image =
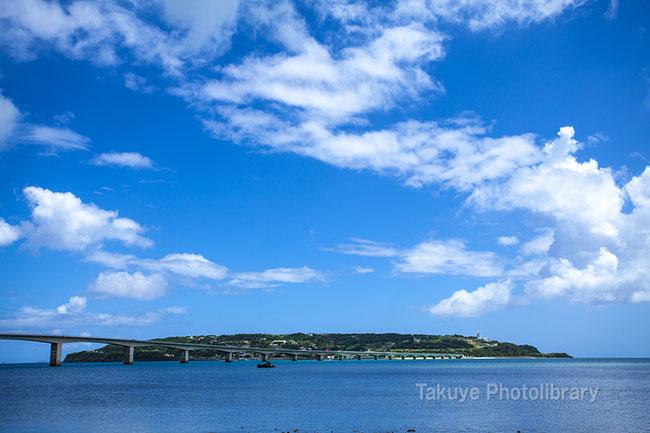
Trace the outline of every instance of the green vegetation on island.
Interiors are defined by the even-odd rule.
[[[410,352],[447,353],[451,352],[470,357],[525,357],[570,358],[567,353],[541,353],[536,347],[529,345],[518,345],[511,343],[466,336],[454,335],[400,334],[395,333],[335,334],[296,333],[292,334],[251,334],[211,335],[161,338],[157,340],[191,343],[264,348],[315,350],[331,350]],[[123,361],[123,346],[109,345],[95,350],[72,353],[66,356],[65,362],[108,362]],[[180,360],[181,350],[153,347],[136,347],[134,353],[134,361],[149,361]],[[215,352],[210,350],[192,350],[191,357],[195,360],[206,359],[215,359]]]

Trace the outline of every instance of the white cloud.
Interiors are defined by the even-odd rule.
[[[501,258],[497,254],[487,251],[474,251],[468,250],[464,242],[457,240],[431,240],[419,244],[404,253],[399,262],[394,263],[397,271],[410,273],[456,275],[468,276],[491,277],[503,275],[504,269]]]
[[[549,228],[548,228],[538,230],[540,234],[536,236],[532,239],[522,245],[522,250],[524,254],[529,255],[545,255],[548,251],[554,241],[554,230]]]
[[[0,247],[9,245],[17,240],[22,236],[21,231],[19,227],[8,224],[4,219],[0,217]]]
[[[64,329],[93,327],[94,326],[145,326],[166,320],[175,315],[186,314],[186,309],[182,307],[167,307],[137,315],[87,312],[87,300],[83,297],[72,296],[68,303],[62,305],[55,309],[44,309],[32,307],[25,307],[21,309],[14,316],[0,320],[0,327],[4,329],[31,331],[35,330],[48,331],[56,327],[55,334],[64,334]]]
[[[609,3],[608,9],[605,14],[605,17],[610,20],[611,20],[615,19],[618,11],[619,5],[619,0],[610,0]]]
[[[185,65],[197,63],[202,64],[229,47],[229,39],[237,13],[237,2],[193,2],[189,5],[172,1],[132,3],[120,3],[97,1],[73,1],[64,5],[40,0],[9,0],[0,3],[1,34],[0,41],[12,56],[24,60],[33,58],[38,52],[53,49],[72,59],[87,59],[99,65],[116,65],[128,57],[124,52],[128,53],[138,61],[161,66],[170,74],[178,74]],[[146,16],[156,15],[156,9],[169,26],[159,26]]]
[[[334,0],[317,4],[318,11],[323,15],[329,15],[344,24],[345,34],[367,31],[374,26],[380,25],[391,18],[400,21],[414,20],[426,22],[444,21],[468,26],[472,31],[500,28],[507,24],[513,23],[522,26],[553,19],[569,10],[577,8],[586,3],[586,0],[437,0],[430,1],[422,0],[397,0],[392,8],[383,2],[374,7],[363,1]]]
[[[32,209],[32,221],[22,223],[22,230],[27,240],[27,245],[36,249],[46,247],[55,250],[83,250],[91,246],[101,245],[105,240],[117,240],[128,246],[148,247],[152,245],[152,241],[142,236],[144,229],[137,223],[131,219],[118,217],[117,211],[106,211],[93,204],[85,204],[80,199],[70,192],[60,193],[37,187],[27,187],[23,191]]]
[[[365,267],[356,266],[352,268],[356,274],[366,274],[375,272],[375,268]]]
[[[568,10],[576,8],[586,3],[586,0],[487,0],[436,0],[428,3],[430,10],[434,15],[456,23],[467,23],[470,29],[478,31],[493,27],[502,26],[509,22],[514,22],[520,25],[527,25],[533,23],[537,23],[554,18]],[[418,3],[416,2],[404,2],[408,3]]]
[[[116,269],[137,269],[158,272],[168,272],[182,277],[199,278],[205,278],[217,281],[225,279],[228,274],[228,269],[225,267],[212,262],[200,254],[180,253],[169,254],[158,260],[152,259],[141,259],[133,255],[118,254],[100,250],[93,252],[87,256],[85,260],[89,262],[98,263]]]
[[[87,301],[85,297],[74,296],[69,299],[69,302],[60,306],[55,309],[58,314],[76,314],[81,312],[85,310],[87,306]]]
[[[277,268],[259,272],[250,272],[232,273],[224,266],[215,263],[198,254],[180,253],[169,254],[159,259],[143,259],[132,255],[112,253],[100,250],[90,253],[84,261],[100,264],[120,271],[137,270],[133,273],[104,271],[90,287],[93,292],[114,296],[136,297],[140,299],[151,299],[163,295],[168,281],[173,281],[183,285],[194,285],[201,280],[208,280],[219,282],[229,279],[225,284],[245,288],[259,288],[274,287],[284,283],[305,283],[325,280],[325,275],[321,272],[305,266],[298,268]],[[137,290],[142,286],[143,295]]]
[[[326,251],[332,251],[346,254],[376,257],[394,257],[399,255],[400,251],[388,244],[359,238],[351,238],[352,244],[339,244],[334,248],[325,248]]]
[[[90,162],[91,164],[101,166],[111,166],[126,167],[136,169],[155,169],[155,164],[151,159],[136,152],[111,152],[109,153],[103,153],[95,156]]]
[[[515,236],[502,236],[497,239],[498,244],[504,246],[509,246],[516,245],[519,243],[519,239]]]
[[[56,153],[59,151],[88,150],[90,139],[67,128],[59,128],[39,125],[28,126],[28,130],[20,136],[20,140],[46,146],[51,153]]]
[[[374,109],[384,109],[395,104],[392,100],[405,95],[417,96],[417,90],[435,89],[439,86],[420,68],[420,64],[441,58],[443,54],[442,43],[444,36],[420,26],[397,27],[386,29],[382,35],[364,47],[351,47],[341,51],[338,58],[333,57],[327,48],[306,34],[304,27],[296,18],[283,17],[277,25],[296,27],[301,42],[299,47],[286,47],[296,53],[246,58],[240,65],[230,65],[222,69],[224,79],[207,82],[202,89],[202,95],[207,98],[230,103],[250,103],[256,99],[278,103],[331,119],[343,118]],[[296,40],[292,39],[288,44],[294,44]]]
[[[360,170],[366,169],[403,179],[406,184],[417,187],[427,184],[437,183],[453,187],[462,191],[471,190],[475,185],[491,180],[503,178],[519,168],[528,166],[541,160],[542,154],[535,144],[535,136],[531,134],[493,138],[484,136],[489,130],[474,118],[466,117],[448,120],[442,123],[409,121],[397,124],[390,129],[359,132],[339,131],[333,132],[314,120],[294,125],[280,119],[272,114],[255,110],[229,108],[220,110],[226,123],[205,120],[204,125],[217,137],[230,139],[236,142],[266,146],[277,151],[290,152],[309,157],[340,167]]]
[[[458,240],[429,240],[416,245],[410,248],[400,249],[393,247],[388,244],[357,238],[352,238],[353,244],[340,244],[335,248],[326,250],[347,254],[366,256],[391,258],[400,259],[393,262],[396,272],[424,274],[437,274],[488,277],[503,275],[506,261],[493,252],[468,250],[464,241]]]
[[[645,209],[650,208],[650,166],[647,166],[642,174],[630,180],[625,187],[625,191],[630,200],[636,207]]]
[[[117,272],[106,271],[100,273],[96,279],[89,285],[89,289],[94,293],[100,296],[104,296],[133,298],[143,300],[151,300],[165,295],[167,291],[167,280],[163,274],[157,273],[145,274],[139,271],[131,273],[121,271]]]
[[[617,275],[619,262],[618,257],[602,246],[597,256],[593,261],[583,268],[576,268],[572,262],[564,258],[556,259],[550,258],[548,269],[550,276],[540,279],[531,281],[526,284],[526,292],[535,297],[546,299],[552,299],[564,296],[570,292],[570,298],[575,301],[599,303],[616,301],[618,280]]]
[[[127,72],[124,76],[124,84],[128,89],[145,93],[152,93],[156,90],[156,86],[148,85],[146,78],[142,77],[131,72]]]
[[[609,141],[609,137],[603,133],[601,132],[596,132],[596,133],[587,137],[587,140],[588,144],[593,145],[606,142]]]
[[[506,307],[511,303],[513,284],[508,280],[495,283],[490,283],[478,288],[470,293],[465,290],[461,290],[454,292],[452,296],[443,300],[436,305],[428,308],[429,313],[433,315],[446,316],[472,317],[482,315],[492,311]]]
[[[236,274],[233,279],[227,283],[230,285],[246,288],[260,288],[273,287],[283,283],[300,283],[324,281],[326,276],[321,272],[304,266],[300,268],[279,268],[271,269],[261,272],[245,272]]]
[[[587,226],[592,233],[610,236],[617,236],[614,221],[620,213],[624,197],[621,191],[616,185],[610,170],[606,168],[600,168],[595,160],[579,163],[571,154],[578,149],[578,144],[573,138],[574,132],[572,127],[560,128],[559,138],[547,144],[544,149],[544,158],[540,164],[518,168],[504,183],[491,183],[480,186],[471,193],[470,201],[481,208],[507,210],[515,208],[524,208],[540,214],[544,214],[561,221],[572,221]]]
[[[196,278],[206,278],[214,280],[221,280],[227,277],[228,271],[225,267],[214,263],[199,254],[176,254],[168,254],[158,261],[146,261],[142,262],[142,266],[146,268],[165,270],[179,275]]]
[[[4,150],[7,146],[7,141],[14,131],[18,123],[20,112],[10,99],[7,98],[0,93],[0,151]]]

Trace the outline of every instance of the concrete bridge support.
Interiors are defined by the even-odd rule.
[[[386,359],[392,360],[393,358],[394,357],[390,355],[386,357],[388,358]]]
[[[375,360],[378,360],[380,358],[377,356],[373,356],[374,361]]]
[[[269,358],[269,354],[267,353],[260,353],[262,362],[267,362]]]
[[[183,363],[188,363],[189,361],[189,350],[184,350],[183,352],[182,350],[180,362]]]
[[[322,361],[324,357],[323,355],[317,355],[317,359],[318,361]]]
[[[134,346],[125,346],[124,349],[124,356],[123,363],[126,365],[132,365],[134,361]]]
[[[401,356],[401,359],[404,360],[407,358],[405,356]]]
[[[62,343],[51,343],[50,365],[51,366],[60,366],[61,364],[62,348]]]
[[[291,355],[292,362],[293,361],[298,361],[298,355],[296,354],[295,354]]]
[[[223,354],[225,358],[225,362],[232,362],[233,360],[233,356],[232,352],[226,352]]]
[[[359,360],[363,359],[362,358],[361,355],[356,355],[356,359]]]
[[[338,355],[337,358],[338,360],[342,361],[344,359],[343,355]]]

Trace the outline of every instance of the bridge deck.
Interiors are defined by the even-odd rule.
[[[159,340],[140,340],[94,337],[49,335],[43,334],[0,334],[0,340],[9,340],[32,341],[52,344],[51,365],[60,365],[61,345],[65,343],[88,343],[111,344],[125,347],[125,364],[133,364],[133,347],[164,347],[185,351],[181,360],[186,363],[189,358],[187,352],[194,350],[212,350],[225,356],[227,361],[232,360],[232,353],[254,353],[262,355],[264,359],[273,354],[292,355],[296,360],[299,355],[315,357],[319,359],[332,356],[347,357],[384,357],[391,358],[414,357],[434,357],[461,358],[462,354],[452,353],[420,352],[393,352],[371,351],[341,351],[319,350],[303,350],[276,348],[264,348],[175,342]]]

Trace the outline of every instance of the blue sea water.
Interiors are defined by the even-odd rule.
[[[409,429],[422,432],[650,432],[650,359],[516,359],[478,360],[450,360],[276,361],[276,369],[256,369],[256,361],[225,362],[142,362],[129,366],[113,363],[67,364],[55,369],[43,364],[0,365],[0,432],[27,432],[294,432],[405,432]],[[592,402],[587,392],[584,400],[553,400],[542,396],[535,400],[493,395],[488,400],[487,387],[499,385],[509,389],[564,387],[598,388],[598,397]],[[465,401],[433,398],[429,387],[449,393],[451,389],[478,388],[479,398]]]

